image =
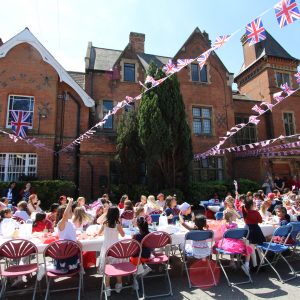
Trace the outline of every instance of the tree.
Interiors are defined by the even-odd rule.
[[[118,159],[121,165],[121,170],[122,182],[131,185],[138,183],[139,180],[140,166],[144,161],[144,151],[138,136],[137,113],[133,110],[122,114],[118,125],[117,134],[117,147]]]
[[[180,90],[180,85],[175,74],[172,77],[162,83],[160,86],[149,91],[142,97],[138,112],[138,134],[145,153],[145,157],[148,171],[157,168],[160,170],[163,182],[162,187],[167,188],[174,188],[177,186],[183,186],[187,179],[189,166],[193,157],[190,129],[186,120],[185,108]],[[155,64],[151,63],[148,70],[148,74],[154,78],[159,79],[165,76],[161,69],[158,69]]]

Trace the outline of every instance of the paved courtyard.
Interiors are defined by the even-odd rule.
[[[176,300],[187,299],[194,300],[199,299],[203,300],[214,299],[238,299],[242,300],[247,299],[299,299],[300,291],[300,276],[284,284],[280,283],[276,278],[275,274],[270,268],[266,268],[258,274],[253,274],[253,284],[245,284],[238,287],[229,287],[226,282],[224,275],[222,273],[220,281],[216,287],[206,289],[190,288],[188,286],[186,275],[182,272],[179,264],[172,268],[170,272],[173,290],[173,296],[160,298],[161,299],[169,299]],[[95,274],[95,269],[90,269],[85,276],[85,290],[84,299],[92,300],[100,298],[100,287],[101,279],[98,274]],[[163,292],[164,279],[148,279],[145,285],[147,289]],[[135,293],[131,289],[123,290],[120,294],[113,293],[109,299],[113,300],[124,299],[136,299]],[[50,299],[58,299],[71,300],[76,299],[77,295],[75,291],[52,293]],[[234,272],[230,272],[234,279],[240,280],[244,274],[239,271]],[[8,299],[23,300],[32,299],[28,294],[25,296],[20,296],[8,297]],[[300,260],[293,262],[294,270],[300,270]],[[56,287],[68,284],[68,286],[72,286],[69,279],[68,282],[64,281],[56,285]],[[287,274],[287,270],[284,266],[280,264],[279,269],[283,274]],[[45,293],[37,294],[37,299],[44,299]]]

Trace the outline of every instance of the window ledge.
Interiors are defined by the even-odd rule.
[[[210,134],[194,134],[196,133],[192,134],[197,137],[211,137],[209,138],[216,137],[214,135]]]
[[[196,85],[209,85],[210,83],[211,82],[207,82],[193,81],[189,81],[192,83]]]

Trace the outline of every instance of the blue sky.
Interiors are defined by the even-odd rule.
[[[172,56],[176,53],[191,33],[197,26],[208,33],[213,41],[217,35],[229,34],[244,26],[266,10],[273,7],[279,0],[229,0],[225,1],[217,0],[213,1],[195,0],[153,0],[149,1],[135,0],[41,0],[11,0],[2,5],[0,12],[0,36],[4,42],[28,26],[31,31],[67,70],[84,71],[84,59],[88,42],[92,41],[95,46],[122,50],[127,44],[130,31],[146,33],[145,51],[148,53]],[[300,20],[282,29],[278,26],[273,9],[263,17],[264,25],[274,38],[292,55],[300,59]],[[244,28],[222,48],[217,52],[220,57],[230,72],[238,73],[243,61],[243,55],[240,37],[244,32]]]

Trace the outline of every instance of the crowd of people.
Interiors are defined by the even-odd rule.
[[[124,194],[117,205],[112,204],[107,193],[88,206],[84,197],[78,197],[76,201],[64,195],[60,196],[56,203],[52,203],[47,211],[43,210],[37,194],[33,193],[30,185],[26,185],[22,192],[22,197],[19,202],[13,202],[17,199],[14,195],[12,183],[12,190],[7,191],[6,197],[2,197],[0,203],[0,234],[8,223],[18,228],[19,224],[26,222],[32,222],[32,232],[56,232],[58,239],[76,241],[76,231],[82,232],[91,224],[100,224],[100,229],[96,234],[105,236],[100,256],[100,271],[105,264],[105,251],[118,240],[120,236],[125,236],[124,228],[136,227],[137,231],[133,234],[133,238],[140,242],[150,232],[149,225],[157,222],[157,216],[164,216],[168,224],[180,224],[187,230],[206,230],[210,228],[207,222],[207,212],[211,206],[222,215],[222,232],[237,227],[237,220],[242,218],[249,231],[248,244],[241,241],[232,242],[232,240],[215,241],[214,249],[221,247],[226,250],[244,249],[245,261],[242,267],[245,273],[249,274],[249,264],[251,256],[253,268],[257,266],[255,250],[257,245],[266,241],[259,224],[265,221],[278,226],[287,224],[291,221],[300,221],[300,196],[296,192],[286,188],[281,191],[275,189],[267,194],[262,190],[253,193],[239,194],[237,191],[234,198],[230,193],[222,201],[215,193],[205,209],[195,210],[187,201],[178,205],[176,195],[165,197],[161,192],[157,195],[141,196],[138,202],[134,203]],[[185,253],[197,258],[207,257],[210,250],[206,241],[195,241],[186,247]],[[78,267],[78,257],[74,257],[69,261],[55,261],[55,268],[61,272],[67,272],[71,269]],[[151,249],[142,248],[140,271],[141,277],[152,270],[146,265],[151,255]],[[122,278],[117,278],[116,291],[120,292],[122,288]],[[110,294],[110,279],[106,278],[107,293]],[[138,264],[137,257],[131,257],[132,264]],[[233,256],[231,262],[231,267],[236,268]],[[111,263],[115,262],[115,258],[109,258]]]

